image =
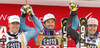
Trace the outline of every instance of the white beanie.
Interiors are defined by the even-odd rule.
[[[89,18],[87,22],[87,25],[93,24],[98,25],[98,20],[95,18]]]
[[[9,18],[9,23],[15,22],[15,21],[20,23],[20,19],[18,15],[11,15]]]
[[[43,22],[44,22],[49,19],[52,18],[55,20],[56,20],[53,14],[47,13],[49,14],[44,15]]]

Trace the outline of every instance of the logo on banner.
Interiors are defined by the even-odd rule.
[[[60,46],[58,45],[42,45],[38,48],[60,48]]]
[[[1,20],[6,20],[7,19],[8,21],[9,17],[6,13],[6,15],[1,14],[0,19]],[[43,17],[39,17],[39,19],[42,23],[43,21]],[[32,21],[31,20],[28,16],[28,21]]]
[[[43,21],[43,17],[39,17],[39,19],[42,23]],[[28,21],[32,21],[31,20],[28,16]]]
[[[32,48],[29,46],[27,46],[27,48]]]
[[[2,27],[0,27],[0,39],[2,39],[6,38],[6,27],[4,26]]]
[[[0,47],[2,48],[7,47],[6,46],[6,27],[4,26],[0,26]],[[4,47],[3,47],[3,43],[4,43]]]
[[[91,15],[92,14],[92,12],[89,13],[85,18],[87,19],[88,17],[91,18],[93,16]],[[91,15],[91,16],[90,15]],[[89,16],[90,16],[90,17]]]
[[[7,18],[7,14],[5,15],[1,14],[0,19],[0,20],[4,20],[8,19],[10,17]]]

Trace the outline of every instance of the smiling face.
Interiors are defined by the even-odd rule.
[[[91,24],[87,26],[87,30],[89,34],[94,35],[96,33],[97,29],[98,26],[94,24]]]
[[[20,25],[20,23],[18,22],[11,22],[13,23],[9,23],[10,30],[9,31],[13,33],[14,34],[15,34],[19,31]]]
[[[55,26],[55,20],[52,18],[49,19],[44,22],[44,24],[45,28],[50,30],[54,30]]]

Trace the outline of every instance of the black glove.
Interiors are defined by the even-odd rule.
[[[21,15],[22,17],[26,17],[27,15],[27,13],[25,14],[22,13]]]

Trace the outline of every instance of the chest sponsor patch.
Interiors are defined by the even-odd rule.
[[[86,43],[87,46],[89,46],[89,48],[98,48],[96,44],[90,44]]]
[[[58,40],[54,37],[45,37],[42,41],[42,45],[58,45]]]
[[[13,42],[8,42],[7,44],[7,48],[21,48],[21,42],[17,41]]]

